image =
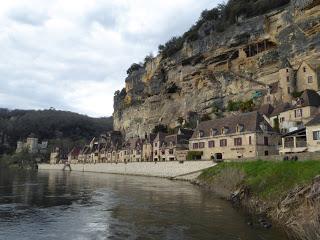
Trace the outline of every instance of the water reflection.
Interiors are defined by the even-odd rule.
[[[217,198],[212,194],[204,191],[187,183],[170,181],[162,179],[70,172],[41,172],[37,173],[23,172],[9,172],[0,170],[0,239],[109,239],[222,239],[226,240],[241,239],[250,240],[269,239],[276,240],[285,238],[274,230],[267,230],[256,227],[252,228],[247,225],[243,215],[231,207],[228,203]]]

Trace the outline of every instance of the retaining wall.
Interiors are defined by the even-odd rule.
[[[135,162],[126,164],[122,163],[114,164],[116,163],[85,164],[71,164],[72,171],[94,172],[101,173],[119,174],[136,175],[173,178],[181,175],[192,174],[197,175],[197,172],[201,173],[201,170],[211,167],[215,165],[212,161],[185,161],[184,163],[180,163],[175,161],[173,162]],[[38,164],[39,170],[62,170],[64,166],[63,164],[57,164],[53,165],[47,164]],[[67,167],[66,170],[70,170]]]

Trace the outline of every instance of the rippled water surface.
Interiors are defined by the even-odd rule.
[[[11,172],[1,169],[0,174],[0,239],[9,240],[24,239],[28,240],[57,239],[80,239],[170,239],[174,240],[185,239],[238,240],[282,240],[286,238],[275,229],[268,230],[255,226],[251,227],[247,225],[247,219],[242,213],[231,207],[229,203],[219,199],[213,194],[184,182],[176,182],[163,179],[71,172],[40,172],[36,173],[16,172]]]

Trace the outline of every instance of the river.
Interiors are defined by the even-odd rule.
[[[141,240],[154,239],[186,240],[190,239],[231,240],[282,240],[287,238],[274,228],[267,230],[257,225],[251,226],[247,224],[248,218],[240,211],[231,207],[229,203],[220,199],[211,193],[185,182],[171,181],[164,179],[89,173],[53,171],[27,172],[0,170],[0,239],[7,240],[41,240],[59,240],[68,239],[72,240],[101,239],[137,239]]]

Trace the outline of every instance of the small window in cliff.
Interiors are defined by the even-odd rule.
[[[167,93],[171,94],[176,93],[180,91],[180,88],[174,83],[167,89]]]

